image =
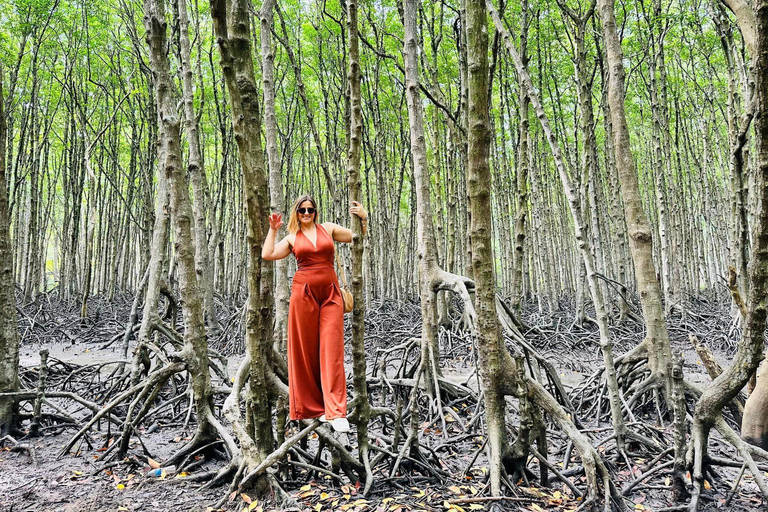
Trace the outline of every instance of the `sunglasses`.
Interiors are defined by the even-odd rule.
[[[311,207],[307,208],[305,208],[301,207],[303,208],[298,208],[297,211],[300,214],[314,214],[316,211],[316,209]]]

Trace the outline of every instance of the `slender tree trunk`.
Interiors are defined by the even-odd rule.
[[[244,0],[211,0],[211,12],[221,57],[221,64],[230,99],[233,131],[238,147],[241,166],[248,260],[247,285],[249,294],[246,307],[246,347],[250,362],[250,374],[246,425],[253,425],[253,439],[244,437],[246,431],[235,429],[242,445],[255,443],[260,457],[265,458],[273,450],[272,414],[267,387],[267,379],[272,363],[272,338],[265,335],[268,328],[271,334],[272,305],[264,292],[261,253],[261,244],[265,237],[265,226],[269,212],[268,179],[261,142],[261,113],[258,101],[259,91],[256,85],[251,45],[251,28],[248,2]]]
[[[363,241],[362,223],[358,217],[352,216],[353,241],[352,246],[352,274],[351,285],[354,302],[352,325],[352,347],[354,371],[353,380],[356,397],[355,401],[358,447],[360,458],[366,469],[365,495],[369,491],[373,482],[373,476],[368,453],[368,425],[370,414],[366,377],[366,352],[364,335],[365,331],[364,317],[366,309],[363,290],[364,286],[363,277]],[[347,33],[349,41],[349,60],[348,79],[350,110],[349,123],[349,145],[347,163],[347,180],[350,201],[362,202],[362,190],[360,176],[361,144],[362,136],[361,79],[358,28],[358,7],[357,0],[347,0]]]
[[[491,242],[492,229],[489,154],[491,137],[490,130],[488,84],[488,26],[485,2],[481,0],[467,0],[466,9],[467,62],[468,72],[468,152],[467,187],[469,198],[472,276],[475,280],[477,320],[477,340],[481,379],[485,397],[485,411],[488,433],[491,493],[495,496],[501,496],[501,484],[502,458],[508,447],[505,423],[505,400],[502,391],[503,380],[501,335],[496,309],[494,258]]]
[[[625,85],[622,48],[618,35],[614,10],[614,0],[598,0],[597,4],[601,17],[609,72],[608,97],[613,130],[612,134],[630,243],[630,248],[646,326],[646,338],[642,345],[652,373],[650,379],[656,379],[655,385],[660,387],[668,397],[671,389],[670,367],[671,363],[671,350],[659,283],[657,279],[653,259],[652,238],[650,224],[643,208],[635,165],[630,145],[629,133],[625,113]]]
[[[530,100],[523,81],[520,77],[518,81],[520,108],[519,144],[518,148],[516,182],[516,198],[517,208],[514,234],[515,238],[512,279],[512,307],[516,314],[520,313],[523,290],[523,262],[525,258],[524,252],[526,233],[526,226],[528,211],[528,186],[529,156],[529,110]],[[520,35],[520,58],[525,67],[528,62],[527,48],[528,26],[528,15],[527,0],[523,0]]]
[[[167,249],[169,214],[169,199],[166,172],[157,172],[157,184],[155,198],[154,223],[153,221],[149,256],[147,285],[142,312],[142,319],[137,338],[137,344],[134,350],[131,381],[134,385],[138,383],[140,376],[140,361],[149,362],[146,346],[155,324],[161,321],[157,311],[160,297],[163,263]],[[158,124],[157,159],[161,164],[165,159],[165,148],[158,142],[163,138],[162,125]],[[152,167],[149,167],[146,172],[150,175]],[[147,374],[150,368],[146,367],[143,372]]]
[[[8,191],[8,182],[5,158],[6,153],[7,127],[4,109],[3,82],[4,69],[0,65],[0,393],[17,391],[19,387],[18,369],[19,363],[19,336],[17,324],[15,290],[15,280],[13,274],[13,246],[11,242]],[[4,436],[15,428],[17,408],[15,400],[10,399],[0,399],[0,437]]]
[[[164,149],[160,172],[165,173],[170,192],[171,217],[174,229],[175,251],[178,264],[179,289],[185,326],[183,355],[186,366],[191,375],[193,392],[198,424],[193,444],[207,443],[215,434],[210,419],[212,415],[213,401],[201,290],[198,284],[195,265],[195,244],[192,233],[193,214],[189,194],[189,183],[182,167],[181,148],[181,121],[178,117],[173,94],[173,83],[170,72],[170,64],[167,52],[167,27],[163,0],[144,0],[144,21],[149,49],[150,63],[153,73],[158,114],[158,121],[162,127],[161,145]]]
[[[193,73],[190,60],[190,43],[188,31],[189,22],[188,18],[186,0],[178,0],[177,6],[179,29],[179,43],[184,111],[184,121],[189,149],[188,169],[194,195],[193,211],[194,215],[195,265],[198,282],[203,294],[204,308],[208,323],[208,331],[213,338],[222,331],[216,314],[213,287],[213,274],[208,247],[207,233],[208,187],[200,145],[199,128],[194,106]]]
[[[731,231],[731,243],[729,244],[730,264],[737,269],[738,287],[742,297],[748,297],[749,293],[748,285],[749,233],[747,203],[747,190],[745,176],[745,156],[746,132],[743,139],[740,136],[740,114],[741,106],[736,65],[734,57],[734,46],[731,22],[728,20],[725,9],[721,7],[712,16],[719,33],[728,72],[728,98],[727,103],[729,150],[729,163],[731,194]],[[738,310],[734,303],[733,311],[735,315],[739,315]]]
[[[39,255],[39,203],[41,195],[39,185],[40,178],[38,137],[40,120],[39,89],[38,60],[40,41],[35,42],[31,65],[32,90],[30,104],[31,127],[29,136],[30,156],[28,161],[30,190],[29,197],[28,221],[26,227],[27,238],[26,242],[27,250],[22,261],[26,261],[26,267],[21,277],[24,285],[24,301],[28,302],[35,299],[38,291]]]
[[[275,56],[272,44],[273,10],[275,5],[275,0],[265,0],[260,11],[261,28],[260,32],[262,65],[262,78],[264,89],[265,130],[267,155],[269,166],[270,210],[284,213],[285,204],[282,181],[282,170],[277,145],[277,132],[275,104],[274,61]],[[275,294],[276,307],[274,337],[279,352],[283,353],[287,345],[287,321],[290,293],[288,278],[288,267],[286,258],[275,262],[275,271],[276,275]]]
[[[418,243],[418,254],[422,324],[422,345],[429,352],[421,359],[426,362],[421,370],[425,372],[422,382],[431,396],[439,399],[439,389],[435,389],[436,377],[440,377],[439,350],[437,335],[437,298],[436,289],[439,284],[436,274],[439,270],[433,223],[433,214],[428,173],[427,152],[423,121],[423,110],[419,86],[419,77],[418,56],[421,47],[417,27],[417,8],[415,0],[406,0],[403,4],[403,8],[406,95],[408,110],[411,148],[416,196],[416,223]]]

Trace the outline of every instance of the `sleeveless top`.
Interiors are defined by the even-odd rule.
[[[334,269],[334,252],[335,250],[333,240],[322,225],[316,223],[316,244],[314,245],[302,231],[301,228],[297,231],[292,251],[297,259],[298,271],[300,271],[324,268]]]

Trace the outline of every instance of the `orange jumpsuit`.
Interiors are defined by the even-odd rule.
[[[292,251],[297,259],[298,269],[293,278],[288,317],[288,369],[290,418],[294,420],[316,418],[324,414],[328,420],[340,417],[346,417],[347,409],[346,382],[344,364],[343,302],[334,267],[334,244],[332,238],[322,226],[318,224],[316,246],[298,229]]]

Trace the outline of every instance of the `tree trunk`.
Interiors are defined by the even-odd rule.
[[[277,145],[277,131],[275,107],[274,59],[275,55],[272,45],[273,10],[276,0],[265,0],[260,11],[261,28],[260,32],[262,67],[262,78],[264,89],[264,97],[266,148],[269,166],[270,210],[278,212],[284,212],[285,204],[282,181],[282,170]],[[275,262],[275,272],[276,276],[275,291],[276,306],[274,336],[276,345],[279,352],[284,353],[287,345],[287,321],[290,293],[288,278],[288,266],[286,258]]]
[[[494,258],[491,242],[492,229],[489,155],[491,138],[489,114],[488,79],[488,37],[486,8],[484,0],[467,0],[466,11],[467,61],[468,75],[468,152],[467,185],[470,217],[469,230],[471,241],[471,267],[475,285],[475,299],[477,314],[477,341],[480,371],[485,398],[485,411],[488,433],[491,492],[493,496],[501,496],[501,466],[503,454],[508,450],[508,445],[505,422],[505,400],[502,391],[502,339],[496,309]]]
[[[516,199],[517,207],[514,233],[515,239],[512,278],[512,307],[516,314],[520,313],[523,290],[523,262],[525,258],[524,249],[525,245],[528,205],[529,138],[529,110],[530,100],[522,79],[519,76],[518,80],[520,111],[519,143],[517,161],[516,184]],[[523,66],[527,66],[528,60],[527,50],[528,18],[527,0],[524,0],[521,6],[522,10],[520,34],[520,56]]]
[[[18,369],[19,363],[19,336],[17,324],[15,290],[15,280],[13,274],[13,246],[11,242],[8,191],[8,183],[5,158],[6,152],[7,127],[4,109],[3,84],[4,71],[0,65],[0,393],[18,391],[19,387]],[[12,399],[0,399],[0,438],[15,429],[17,408],[16,402]]]
[[[608,96],[613,132],[613,142],[630,243],[630,247],[646,328],[646,337],[639,349],[647,356],[651,375],[648,382],[660,387],[668,397],[671,390],[670,368],[671,362],[671,350],[662,301],[662,296],[654,265],[651,229],[650,224],[643,208],[635,165],[630,145],[629,133],[625,113],[625,83],[623,61],[623,53],[618,35],[614,10],[614,0],[598,0],[597,5],[601,16],[609,73]]]
[[[250,3],[244,0],[211,0],[211,14],[221,56],[221,64],[230,99],[233,130],[238,147],[242,172],[246,235],[248,254],[247,286],[249,294],[246,307],[246,348],[250,361],[250,374],[246,425],[253,425],[253,439],[246,437],[246,430],[236,429],[241,446],[256,444],[259,456],[264,459],[273,449],[272,415],[266,381],[272,362],[272,336],[265,336],[267,326],[272,329],[272,306],[264,292],[261,253],[261,244],[265,237],[265,226],[269,212],[268,180],[261,141],[261,113],[258,101],[259,91],[256,85],[251,45]],[[227,417],[232,421],[240,421],[235,417]],[[259,463],[252,459],[248,464]]]
[[[213,426],[210,421],[213,407],[213,397],[211,385],[202,298],[196,275],[195,254],[195,244],[192,234],[193,216],[189,194],[189,183],[182,167],[180,121],[173,96],[174,85],[170,73],[170,64],[167,53],[166,23],[163,0],[145,0],[144,5],[146,35],[154,81],[159,123],[162,127],[161,143],[164,157],[159,171],[165,173],[170,192],[171,217],[174,228],[175,251],[178,264],[178,280],[185,328],[182,355],[188,371],[190,372],[198,425],[192,444],[205,444],[214,437]]]
[[[213,275],[208,246],[207,233],[208,188],[200,146],[199,128],[194,106],[193,72],[190,61],[190,43],[188,31],[189,22],[187,11],[186,0],[178,0],[177,6],[179,29],[179,44],[185,124],[189,149],[188,170],[192,185],[194,196],[193,210],[194,214],[195,262],[198,283],[203,294],[204,309],[208,323],[208,331],[213,338],[221,332],[221,327],[216,315],[213,288]]]
[[[351,285],[354,302],[352,325],[352,349],[354,370],[353,381],[355,392],[355,408],[357,423],[357,435],[359,456],[366,469],[365,495],[369,491],[373,482],[373,476],[368,453],[368,425],[370,414],[366,376],[366,352],[364,335],[365,331],[364,317],[366,309],[363,290],[363,255],[364,243],[361,220],[356,216],[352,216],[353,239],[352,244],[352,274]],[[349,60],[348,79],[350,108],[349,125],[349,143],[347,163],[347,180],[350,201],[363,201],[360,175],[361,143],[362,137],[361,81],[358,28],[358,7],[357,0],[347,0],[347,30],[349,41]]]
[[[754,220],[764,228],[761,233],[756,233],[751,266],[751,281],[747,328],[744,333],[744,340],[750,334],[750,343],[757,349],[762,347],[763,332],[766,324],[766,313],[765,306],[768,284],[768,264],[765,251],[768,244],[768,168],[768,0],[756,0],[754,4],[756,19],[757,34],[754,61],[755,88],[754,93],[754,122],[756,178],[761,209],[759,218]],[[768,450],[768,364],[763,362],[756,387],[746,402],[742,425],[742,437],[747,441]]]

